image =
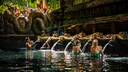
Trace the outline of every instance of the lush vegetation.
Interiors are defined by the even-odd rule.
[[[4,13],[4,11],[6,11],[8,9],[8,6],[11,6],[11,7],[19,7],[21,9],[25,8],[25,7],[29,7],[29,8],[36,8],[37,7],[37,2],[41,1],[41,0],[38,0],[38,1],[37,0],[3,0],[1,1],[1,5],[0,5],[0,13]],[[47,0],[48,3],[48,6],[50,11],[53,11],[60,8],[60,0]],[[43,0],[42,0],[43,1]]]
[[[60,0],[48,0],[48,4],[50,8],[51,11],[53,11],[60,8]]]

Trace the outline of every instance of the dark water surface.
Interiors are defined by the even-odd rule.
[[[69,58],[68,55],[64,57],[65,56],[61,53],[56,55],[60,55],[59,56],[51,57],[49,51],[41,51],[33,50],[32,53],[32,58],[27,58],[26,55],[26,51],[23,47],[21,50],[17,51],[4,51],[0,50],[0,72],[127,72],[128,64],[128,57],[107,57],[105,61],[104,62],[100,60],[98,61],[93,60],[89,60],[88,57],[80,57],[80,55],[77,56],[77,58],[74,58],[73,56]]]

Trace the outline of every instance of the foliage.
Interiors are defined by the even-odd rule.
[[[56,10],[60,8],[60,0],[48,0],[49,9],[52,11]]]
[[[9,7],[5,6],[1,5],[0,8],[0,14],[3,14],[8,8]]]
[[[27,8],[27,4],[29,8],[36,8],[37,4],[37,0],[3,0],[1,4],[3,5],[0,5],[0,13],[4,13],[4,10],[5,12],[8,8],[8,6],[15,7],[19,7],[21,9],[25,8],[26,6]],[[49,9],[51,11],[53,11],[60,8],[60,0],[47,0]]]
[[[28,4],[28,7],[30,7],[30,8],[36,8],[37,5],[37,0],[3,0],[2,2],[3,2],[2,5],[0,6],[0,13],[3,13],[7,9],[7,6],[5,5],[16,6],[19,7],[21,10],[22,8],[27,7]],[[48,2],[48,6],[50,11],[53,11],[58,9],[60,9],[60,0],[46,0]],[[82,2],[87,2],[91,0],[74,0],[74,5],[82,3]],[[38,1],[41,1],[41,0],[38,0]],[[42,0],[43,1],[43,0]]]
[[[3,14],[6,10],[7,12],[8,8],[13,7],[20,7],[21,9],[21,4],[20,3],[22,2],[17,2],[21,0],[4,0],[2,4],[1,6],[0,4],[0,14]]]

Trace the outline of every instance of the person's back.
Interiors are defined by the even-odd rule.
[[[95,47],[91,47],[91,51],[90,49],[91,53],[100,53],[102,49],[102,47],[101,46],[97,46]]]
[[[78,35],[74,36],[73,40],[74,39],[72,42],[72,50],[75,55],[78,55],[80,53],[81,43],[78,36],[76,36]]]
[[[91,58],[96,60],[100,59],[100,55],[102,52],[102,47],[98,45],[98,41],[99,40],[95,39],[92,41],[92,45],[90,49],[91,54]]]

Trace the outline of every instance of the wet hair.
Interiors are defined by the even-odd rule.
[[[92,46],[98,46],[98,40],[96,39],[95,38],[92,42]]]
[[[28,37],[26,37],[25,39],[25,43],[26,42],[31,39]]]

